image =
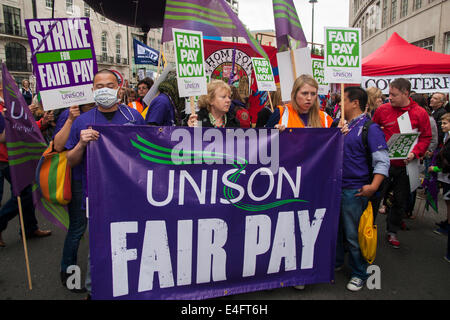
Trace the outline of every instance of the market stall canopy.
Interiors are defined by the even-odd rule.
[[[128,0],[114,1],[84,0],[93,10],[113,21],[124,25],[141,28],[146,32],[151,28],[160,28],[163,26],[164,14],[166,4],[166,0],[155,0],[151,1],[145,0]]]
[[[435,52],[415,46],[409,43],[394,32],[387,42],[371,54],[362,60],[362,76],[406,75],[409,74],[450,74],[450,55]]]

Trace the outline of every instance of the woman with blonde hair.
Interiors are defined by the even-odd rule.
[[[266,127],[274,127],[282,131],[286,128],[303,128],[307,127],[318,128],[326,128],[331,126],[333,119],[327,114],[320,110],[318,95],[318,90],[319,86],[316,80],[311,75],[302,75],[295,80],[291,94],[291,102],[284,105],[277,106],[267,124]]]
[[[383,104],[382,94],[381,90],[375,87],[370,87],[366,90],[368,97],[368,101],[367,105],[366,112],[372,116],[377,108],[382,104]]]
[[[190,115],[186,124],[190,127],[197,127],[200,121],[202,127],[231,128],[240,127],[240,123],[235,117],[234,113],[229,111],[231,103],[231,90],[230,86],[221,80],[214,80],[207,85],[207,94],[200,96],[198,103],[199,111],[197,114]]]

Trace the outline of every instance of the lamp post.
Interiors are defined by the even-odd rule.
[[[312,5],[312,36],[311,40],[312,44],[312,53],[314,53],[314,4],[318,2],[318,0],[309,0],[309,4],[310,2]]]

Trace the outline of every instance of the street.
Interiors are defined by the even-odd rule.
[[[219,300],[357,300],[450,300],[450,264],[443,259],[447,243],[447,237],[433,233],[435,223],[445,218],[445,203],[440,199],[439,206],[439,214],[429,211],[422,214],[423,200],[417,199],[415,213],[420,215],[414,220],[405,220],[409,230],[399,232],[400,249],[390,248],[386,241],[385,215],[378,215],[376,222],[378,226],[378,243],[377,256],[374,264],[381,269],[381,289],[365,289],[355,293],[349,291],[345,288],[350,276],[350,269],[346,267],[335,274],[335,284],[309,284],[302,291],[291,288],[281,288],[273,290],[255,292],[221,298]],[[0,248],[0,300],[83,300],[86,295],[71,293],[60,284],[59,267],[65,232],[50,224],[44,217],[37,215],[40,229],[51,229],[54,233],[49,237],[39,239],[35,238],[27,240],[33,290],[29,290],[28,285],[23,246],[19,234],[19,217],[12,220],[2,235],[7,247]],[[81,268],[84,282],[87,258],[88,239],[86,235],[81,242],[78,263]],[[10,198],[10,187],[6,182],[3,203]]]

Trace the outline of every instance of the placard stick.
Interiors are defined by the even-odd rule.
[[[22,208],[20,195],[17,198],[19,209],[19,214],[21,227],[22,237],[24,248],[26,264],[28,280],[29,285],[29,289],[32,290],[32,286],[30,270],[28,255],[26,239],[24,226]]]
[[[190,103],[191,115],[194,115],[196,113],[195,109],[194,96],[190,96],[189,99],[190,99]]]
[[[274,112],[274,109],[272,101],[270,92],[268,90],[268,97],[272,113]]]
[[[293,50],[289,49],[291,58],[293,74],[293,81],[294,83],[297,78],[296,65],[295,63],[294,54]]]
[[[344,92],[345,86],[343,82],[341,85],[341,119],[345,120],[345,116],[344,99]]]

